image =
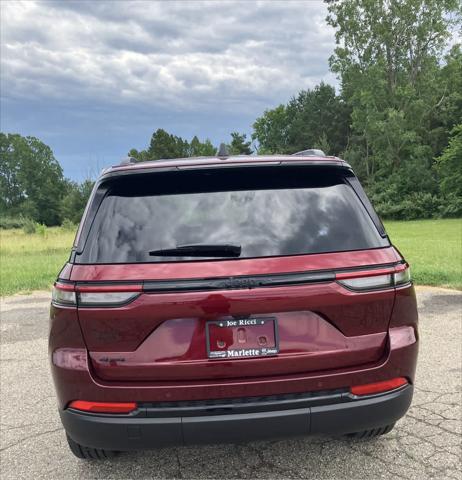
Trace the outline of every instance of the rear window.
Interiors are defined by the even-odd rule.
[[[164,256],[152,256],[148,252],[175,248],[186,245],[235,245],[240,247],[240,258],[279,256],[366,249],[387,246],[389,240],[381,237],[367,212],[355,192],[337,169],[308,167],[250,167],[243,169],[224,168],[217,170],[183,171],[128,175],[112,181],[94,219],[82,252],[76,256],[76,263],[134,263],[184,261],[225,258],[217,254],[212,257]]]

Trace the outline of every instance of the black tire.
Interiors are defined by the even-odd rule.
[[[92,460],[102,460],[112,458],[116,456],[119,452],[109,450],[99,449],[92,448],[83,446],[79,444],[73,440],[66,434],[67,441],[70,449],[73,454],[77,457],[81,459]]]
[[[368,439],[380,436],[388,433],[393,429],[395,424],[394,423],[389,425],[368,430],[357,432],[347,434],[346,436],[350,438],[361,439]]]

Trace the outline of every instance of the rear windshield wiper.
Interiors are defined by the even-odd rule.
[[[183,245],[175,247],[176,248],[162,249],[149,251],[149,256],[168,256],[177,257],[181,256],[188,257],[239,257],[241,253],[241,245],[223,244],[193,244],[191,245]]]

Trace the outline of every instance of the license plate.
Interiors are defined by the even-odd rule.
[[[206,327],[206,337],[208,357],[212,359],[234,359],[270,356],[277,355],[279,350],[277,324],[277,319],[269,317],[267,318],[251,318],[224,320],[207,322]]]

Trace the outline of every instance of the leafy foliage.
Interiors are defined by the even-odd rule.
[[[17,134],[8,134],[0,133],[0,214],[12,216],[21,214],[38,222],[50,225],[58,224],[60,220],[59,206],[62,195],[64,179],[61,167],[55,158],[50,148],[35,137],[23,137]]]
[[[216,149],[208,139],[202,142],[195,135],[190,143],[182,138],[169,133],[162,129],[157,129],[152,135],[148,149],[140,151],[133,149],[129,151],[129,155],[139,161],[180,158],[202,156],[211,156],[215,155]]]
[[[450,217],[462,216],[462,124],[458,124],[452,131],[452,136],[450,139],[449,144],[445,149],[440,157],[436,159],[436,167],[440,180],[440,186],[441,192],[444,198],[444,202],[440,208],[442,215]]]
[[[451,25],[457,19],[460,12],[457,0],[390,0],[383,2],[372,2],[368,0],[346,0],[329,4],[328,23],[336,29],[337,48],[330,60],[332,70],[338,74],[342,82],[342,94],[351,110],[351,131],[350,145],[343,155],[357,169],[382,216],[396,218],[424,218],[441,212],[438,181],[431,168],[434,157],[440,154],[447,142],[447,136],[455,120],[461,118],[461,60],[460,47],[456,45],[445,58],[446,64],[442,66],[441,61]]]
[[[77,224],[79,223],[85,208],[87,202],[93,188],[94,182],[88,179],[79,185],[76,182],[66,181],[66,193],[61,202],[61,217],[63,220],[67,220],[73,224]]]
[[[460,24],[461,6],[457,0],[388,0],[381,2],[370,0],[330,0],[328,4],[328,23],[336,29],[337,48],[330,60],[331,69],[340,78],[341,90],[338,95],[332,87],[322,83],[311,90],[302,91],[288,103],[267,111],[255,121],[253,138],[259,142],[259,152],[293,153],[310,147],[319,148],[330,154],[342,156],[351,164],[367,189],[376,208],[383,217],[403,219],[461,215],[461,192],[453,186],[462,184],[462,178],[449,172],[461,171],[462,159],[457,138],[453,138],[454,146],[438,163],[437,175],[432,167],[434,158],[440,156],[447,144],[451,129],[462,117],[462,55],[460,45],[456,44],[444,56],[451,27]]]
[[[254,130],[253,139],[259,141],[259,153],[284,153],[291,154],[312,147],[324,149],[325,153],[338,155],[346,148],[349,132],[349,107],[337,93],[332,86],[322,83],[311,90],[305,90],[300,92],[297,97],[293,97],[287,105],[280,105],[272,110],[268,110],[259,118],[255,122],[253,126]]]
[[[248,155],[252,154],[251,141],[246,141],[246,134],[240,134],[237,132],[232,132],[231,134],[232,140],[230,146],[230,155]]]
[[[0,217],[0,229],[18,229],[23,228],[25,224],[28,220],[21,216],[7,216],[3,215],[1,216]]]

